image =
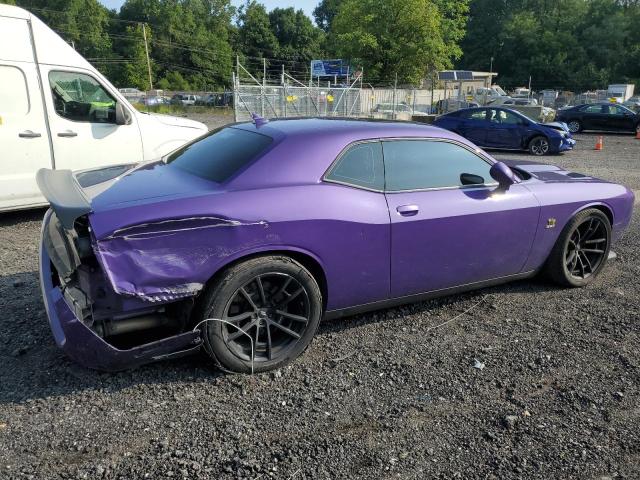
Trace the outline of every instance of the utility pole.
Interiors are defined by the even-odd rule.
[[[149,54],[148,45],[146,33],[145,23],[142,23],[143,37],[144,39],[146,58],[148,70],[149,82],[149,90],[153,90],[152,75]]]

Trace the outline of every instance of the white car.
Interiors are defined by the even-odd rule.
[[[20,8],[2,4],[0,9],[0,143],[2,150],[0,157],[0,211],[40,206],[48,204],[36,185],[36,172],[42,168],[82,170],[111,165],[134,164],[159,158],[207,132],[207,127],[202,123],[176,117],[138,112],[114,86],[68,44],[34,15]]]

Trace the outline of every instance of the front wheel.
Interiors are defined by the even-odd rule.
[[[549,141],[546,137],[542,136],[537,136],[532,139],[529,143],[529,147],[528,148],[530,153],[536,156],[541,156],[545,155],[549,152],[550,146]]]
[[[605,265],[609,254],[611,237],[611,226],[609,220],[604,213],[596,209],[587,209],[579,213],[566,225],[556,243],[546,264],[546,270],[551,279],[564,286],[575,287],[582,287],[592,282]]]
[[[571,133],[579,133],[582,129],[582,125],[580,121],[576,120],[573,120],[567,123],[568,128]]]
[[[205,294],[201,316],[204,348],[208,355],[224,369],[241,373],[262,372],[282,367],[303,353],[310,343],[316,331],[322,315],[322,296],[316,280],[301,264],[286,256],[266,256],[252,259],[229,268]]]

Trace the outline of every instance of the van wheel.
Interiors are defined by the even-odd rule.
[[[610,249],[611,233],[611,226],[606,215],[597,209],[587,209],[577,214],[565,227],[561,233],[545,265],[546,272],[551,279],[561,285],[571,287],[581,287],[590,284],[603,268],[606,263]]]
[[[266,256],[252,259],[229,268],[222,276],[205,294],[201,317],[204,348],[207,354],[224,369],[241,373],[262,372],[282,367],[303,353],[310,343],[316,331],[322,315],[322,295],[317,283],[309,271],[296,261],[286,256]]]
[[[532,139],[529,143],[529,147],[528,148],[530,153],[536,156],[541,156],[546,155],[549,151],[550,146],[549,141],[546,137],[542,136],[537,136]]]

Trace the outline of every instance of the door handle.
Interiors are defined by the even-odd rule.
[[[60,137],[76,137],[77,135],[77,133],[69,130],[67,131],[58,133],[57,136]]]
[[[19,137],[22,138],[36,138],[41,137],[41,134],[39,133],[34,132],[30,130],[26,130],[26,131],[19,133]]]
[[[400,215],[405,216],[412,216],[416,215],[419,211],[419,207],[416,205],[401,205],[403,206],[398,206],[396,210]]]

